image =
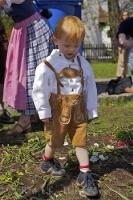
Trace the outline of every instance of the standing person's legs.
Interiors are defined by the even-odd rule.
[[[44,153],[43,157],[43,161],[41,167],[42,171],[46,173],[49,173],[56,176],[63,176],[65,174],[65,170],[64,169],[56,159],[55,161],[54,155],[57,148],[62,148],[64,140],[65,135],[60,133],[59,125],[58,116],[56,119],[54,115],[54,117],[53,121],[49,124],[45,124],[45,131],[44,129],[45,139],[46,139],[48,143],[46,144]]]
[[[128,72],[128,59],[129,51],[127,49],[119,47],[118,50],[118,56],[117,71],[116,76],[119,77],[126,77],[126,76]]]
[[[78,159],[80,167],[80,172],[77,178],[77,185],[81,187],[82,187],[81,194],[81,195],[85,195],[93,197],[93,196],[97,196],[99,193],[98,189],[96,185],[93,177],[91,171],[89,161],[89,157],[87,149],[82,147],[76,147],[76,155]]]
[[[72,143],[76,148],[75,147],[76,153],[77,158],[79,162],[79,164],[80,172],[77,178],[77,185],[81,187],[82,188],[81,193],[81,195],[92,196],[90,197],[96,196],[100,193],[99,192],[94,180],[93,176],[92,175],[90,167],[89,158],[88,152],[86,146],[87,148],[87,124],[85,121],[84,123],[78,124],[77,125],[73,123],[71,125],[70,133],[69,135],[72,141]]]
[[[43,157],[43,161],[41,167],[42,171],[46,173],[50,173],[57,176],[62,176],[65,174],[65,170],[64,169],[56,159],[55,161],[54,155],[57,148],[59,148],[61,149],[63,145],[65,136],[66,136],[68,125],[66,125],[62,126],[60,123],[60,113],[59,104],[58,100],[57,95],[53,95],[50,100],[51,104],[52,115],[52,119],[47,123],[45,123],[44,128],[45,140],[46,138],[47,143],[45,147],[45,149]],[[53,112],[53,109],[55,106],[56,107],[56,111],[55,108]]]
[[[48,143],[47,144],[45,147],[45,151],[43,157],[43,161],[41,165],[41,168],[43,172],[51,174],[57,176],[63,176],[65,174],[65,170],[55,158],[54,159],[55,148],[53,147]]]

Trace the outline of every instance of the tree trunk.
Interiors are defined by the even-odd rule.
[[[82,13],[82,19],[85,23],[86,30],[86,34],[85,41],[84,41],[86,45],[90,44],[95,45],[102,44],[102,39],[101,32],[99,26],[99,0],[84,0],[84,3]],[[97,58],[98,54],[98,52],[95,48],[93,51],[93,52],[91,51],[93,55],[93,56]],[[90,54],[90,50],[87,50],[86,53],[87,54],[89,55]]]
[[[119,18],[120,12],[119,4],[118,0],[108,0],[108,7],[109,17],[110,33],[112,45],[114,47],[113,50],[113,57],[115,62],[117,59],[117,43],[116,34],[118,29],[119,23],[120,16]]]

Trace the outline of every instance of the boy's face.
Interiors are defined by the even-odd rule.
[[[68,42],[68,41],[64,36],[59,39],[54,37],[54,41],[55,45],[58,45],[58,50],[59,48],[60,52],[62,52],[65,57],[66,58],[70,60],[74,58],[76,55],[81,45],[82,41],[74,42]]]

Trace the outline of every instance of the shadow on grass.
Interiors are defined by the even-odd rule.
[[[106,174],[108,174],[117,169],[122,169],[129,172],[131,174],[133,174],[133,165],[132,167],[133,159],[133,148],[124,148],[126,149],[121,149],[115,150],[115,152],[108,154],[109,158],[107,161],[101,162],[103,161],[98,161],[97,163],[93,163],[92,165],[92,169],[94,173],[98,174],[99,178],[105,175]]]
[[[78,165],[75,155],[70,157],[67,161],[68,165],[65,165],[66,170],[67,172],[66,176],[57,179],[50,176],[44,175],[43,180],[45,180],[43,185],[39,185],[36,191],[31,189],[24,194],[22,199],[25,200],[45,200],[51,199],[55,200],[58,199],[62,200],[67,199],[83,200],[84,198],[80,197],[79,194],[79,189],[77,188],[75,183],[76,181],[77,176],[79,172]],[[125,170],[131,174],[133,173],[133,169],[132,164],[133,163],[132,150],[133,149],[128,149],[117,150],[113,151],[115,152],[107,153],[109,158],[107,161],[102,161],[100,160],[93,164],[92,162],[91,165],[92,170],[94,173],[94,177],[97,183],[103,176],[108,175],[108,174],[119,169]],[[22,135],[13,137],[7,137],[4,132],[4,136],[6,140],[5,144],[7,145],[10,141],[10,145],[15,145],[13,144],[21,145],[26,139],[26,135]],[[33,130],[34,132],[38,131],[43,130],[43,124],[34,124]],[[100,194],[98,197],[88,198],[89,199],[100,199]],[[73,185],[73,190],[69,189],[72,185]],[[99,140],[102,137],[100,135],[100,138],[96,138]],[[67,187],[68,190],[63,189]],[[0,138],[1,141],[3,142],[2,138]],[[0,133],[0,136],[2,136],[2,133]],[[108,180],[108,186],[110,182]],[[108,137],[107,135],[107,139],[109,139]],[[124,181],[124,176],[123,179]],[[65,197],[67,196],[68,198]]]
[[[66,174],[66,176],[59,178],[54,178],[50,176],[49,176],[41,187],[38,191],[34,193],[30,192],[24,195],[23,200],[27,200],[36,199],[43,200],[54,199],[52,200],[61,199],[59,200],[70,199],[80,200],[84,199],[83,197],[79,196],[79,193],[80,189],[76,186],[75,181],[76,181],[76,177],[71,173],[72,174]],[[94,198],[89,197],[85,197],[85,199],[96,199],[98,200],[100,198],[100,194],[96,197],[92,197]],[[72,190],[66,189],[70,184],[72,185],[73,183]],[[78,174],[78,171],[76,171],[76,174]]]
[[[67,172],[66,176],[65,176],[61,178],[54,178],[49,175],[50,176],[44,175],[46,176],[44,184],[41,186],[39,188],[36,192],[27,192],[27,194],[25,194],[23,199],[26,200],[37,199],[41,200],[46,199],[44,200],[52,199],[56,200],[57,199],[63,200],[63,198],[66,199],[74,199],[78,200],[89,199],[95,199],[99,200],[101,198],[100,194],[96,197],[91,198],[89,197],[82,198],[84,197],[79,196],[80,189],[78,189],[75,182],[79,172],[77,160],[72,158],[68,159],[67,162],[68,163],[65,167]],[[133,170],[132,163],[133,160],[132,155],[132,151],[129,151],[129,149],[124,149],[120,150],[116,150],[114,154],[114,152],[108,154],[109,158],[107,161],[99,161],[95,163],[91,163],[91,165],[92,171],[96,182],[97,184],[99,180],[106,175],[107,175],[114,171],[117,171],[118,169],[129,172],[131,174],[133,174]],[[112,183],[110,182],[112,181],[113,183],[113,176],[111,181],[111,178],[110,181],[106,183],[108,184]],[[123,180],[125,180],[124,177],[123,175]],[[130,161],[129,163],[129,159],[130,157]],[[67,188],[67,190],[64,189]]]
[[[54,177],[50,175],[46,175],[45,173],[45,182],[40,186],[36,192],[29,191],[25,194],[24,194],[22,199],[25,200],[31,200],[35,199],[44,200],[52,199],[54,200],[58,199],[62,200],[67,199],[83,200],[84,198],[79,195],[79,192],[82,190],[76,184],[76,180],[79,173],[79,167],[77,159],[69,158],[67,161],[68,164],[65,165],[66,173],[67,174],[63,177]],[[97,196],[92,198],[86,196],[85,199],[95,199],[99,200],[100,198],[100,194]],[[67,187],[71,185],[71,189]]]

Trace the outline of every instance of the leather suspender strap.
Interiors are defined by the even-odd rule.
[[[77,61],[78,61],[81,72],[81,82],[83,87],[84,87],[84,83],[83,70],[81,66],[81,61],[78,55],[77,57]]]
[[[45,59],[44,62],[54,73],[57,81],[57,93],[60,94],[60,86],[63,87],[64,87],[62,83],[60,81],[58,77],[58,75],[56,71],[52,65]]]

